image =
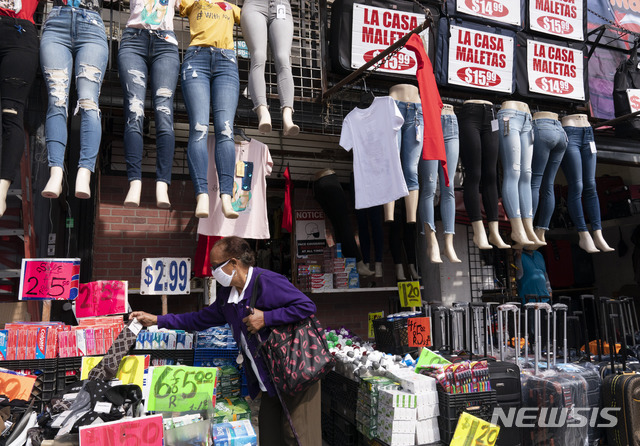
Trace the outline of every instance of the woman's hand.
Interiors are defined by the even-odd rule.
[[[157,316],[141,311],[134,311],[129,316],[129,320],[137,319],[144,327],[148,327],[152,325],[157,325]]]
[[[246,325],[250,334],[255,334],[261,329],[265,327],[263,311],[254,308],[253,313],[242,319],[242,320]],[[249,307],[246,308],[249,309]]]

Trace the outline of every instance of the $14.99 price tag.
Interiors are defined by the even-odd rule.
[[[190,294],[191,259],[187,258],[144,258],[142,262],[141,275],[140,294],[155,295],[165,295],[186,294]]]
[[[23,259],[21,271],[19,295],[19,300],[74,300],[78,295],[80,264],[80,259]]]
[[[154,369],[152,378],[147,410],[152,411],[167,411],[180,412],[198,410],[203,410],[210,408],[215,390],[216,369],[207,367],[173,366],[161,366]]]
[[[422,307],[422,302],[419,281],[408,281],[404,282],[398,282],[398,288],[401,306],[402,307]]]

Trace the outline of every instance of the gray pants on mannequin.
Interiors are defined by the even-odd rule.
[[[282,111],[285,136],[294,136],[299,132],[299,128],[292,121],[294,89],[290,60],[294,26],[289,0],[246,0],[243,4],[241,22],[244,37],[248,45],[251,57],[251,65],[249,77],[249,92],[259,119],[259,130],[264,133],[271,131],[271,121],[267,106],[265,74],[265,66],[267,58],[267,38],[270,43],[277,73],[278,92]]]

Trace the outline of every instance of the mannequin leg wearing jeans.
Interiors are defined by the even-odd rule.
[[[182,66],[182,88],[190,126],[188,147],[187,152],[189,167],[197,198],[196,217],[207,218],[209,211],[208,199],[209,187],[207,180],[208,154],[207,143],[210,112],[212,108],[216,142],[215,160],[219,181],[219,185],[211,185],[210,189],[212,193],[219,193],[222,200],[223,212],[227,218],[238,218],[238,213],[232,210],[231,201],[235,161],[235,149],[233,125],[239,94],[239,80],[236,57],[234,50],[206,47],[190,46],[185,54]]]
[[[4,214],[6,207],[6,199],[7,193],[19,167],[25,144],[24,121],[24,112],[26,101],[38,67],[38,39],[36,27],[30,21],[0,16],[0,113],[1,118],[0,133],[1,137],[0,144],[0,217]],[[15,25],[22,26],[23,31],[19,32]]]
[[[157,192],[157,206],[165,208],[171,207],[167,195],[159,192],[166,190],[171,181],[171,173],[175,144],[175,135],[173,127],[173,102],[180,65],[177,45],[171,43],[165,37],[176,38],[172,31],[153,31],[128,27],[123,33],[118,54],[118,68],[124,95],[124,110],[126,121],[124,135],[125,158],[127,163],[127,171],[130,189],[125,200],[125,206],[138,206],[140,201],[140,187],[143,150],[144,103],[148,83],[151,87],[155,116],[157,143],[156,166]]]
[[[290,120],[293,109],[294,85],[290,62],[294,26],[289,0],[280,0],[276,2],[266,2],[262,0],[248,0],[243,3],[241,20],[242,30],[251,54],[251,65],[249,79],[249,92],[255,108],[259,115],[260,122],[259,129],[265,132],[271,131],[267,107],[265,75],[265,66],[267,58],[267,38],[270,43],[277,74],[278,92],[283,115],[285,136],[294,136],[299,132],[299,128]],[[285,16],[278,19],[277,8],[281,5],[285,7]]]
[[[601,220],[599,202],[596,189],[595,176],[597,156],[595,152],[595,145],[592,127],[573,127],[567,126],[563,128],[568,136],[568,145],[561,165],[568,183],[568,208],[570,216],[579,233],[588,235],[588,230],[585,221],[582,204],[588,216],[595,238],[599,239],[595,245],[589,243],[590,237],[581,236],[580,247],[588,252],[606,251],[614,251],[606,243],[601,235]]]
[[[536,233],[540,239],[544,241],[544,232],[548,230],[550,221],[555,208],[554,181],[567,147],[567,136],[559,121],[551,119],[535,119],[533,123],[534,139],[532,169],[532,205],[534,216],[537,212]]]
[[[433,263],[437,263],[440,256],[439,249],[435,235],[434,199],[436,190],[437,178],[439,178],[440,190],[440,211],[444,225],[445,243],[445,248],[444,252],[451,262],[456,263],[460,262],[453,247],[453,235],[455,231],[455,194],[452,174],[449,187],[445,187],[444,171],[440,162],[436,160],[420,160],[419,164],[420,179],[422,184],[422,193],[420,197],[419,212],[421,221],[427,234],[427,242],[430,247],[429,257]],[[458,163],[459,147],[459,138],[458,125],[456,115],[441,115],[447,162],[447,165],[455,169]]]
[[[40,57],[43,73],[48,89],[48,105],[45,128],[46,139],[51,175],[50,181],[43,191],[43,197],[54,198],[60,194],[62,187],[62,176],[67,138],[68,98],[72,71],[76,76],[76,85],[78,96],[78,102],[74,113],[81,113],[79,173],[76,183],[76,198],[89,198],[88,184],[90,173],[94,171],[96,158],[99,150],[102,130],[98,100],[100,89],[108,58],[108,51],[105,27],[99,14],[94,11],[63,6],[56,6],[51,11],[44,26],[41,40]]]

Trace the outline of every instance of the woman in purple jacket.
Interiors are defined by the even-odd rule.
[[[284,414],[265,365],[257,351],[257,340],[254,334],[259,333],[263,340],[267,338],[271,327],[296,322],[314,314],[316,310],[314,302],[296,288],[283,275],[252,266],[255,262],[255,256],[247,241],[239,237],[231,236],[220,239],[211,249],[212,275],[222,286],[214,303],[198,312],[157,316],[139,311],[130,314],[130,319],[137,318],[144,326],[157,325],[161,328],[181,329],[190,331],[201,330],[228,323],[232,328],[234,337],[242,352],[238,362],[244,362],[250,396],[253,400],[262,392],[259,419],[259,436],[261,445],[297,445]],[[321,409],[320,380],[304,392],[294,396],[282,395],[302,445],[307,446],[321,445]],[[252,315],[248,308],[258,273],[261,287]]]

